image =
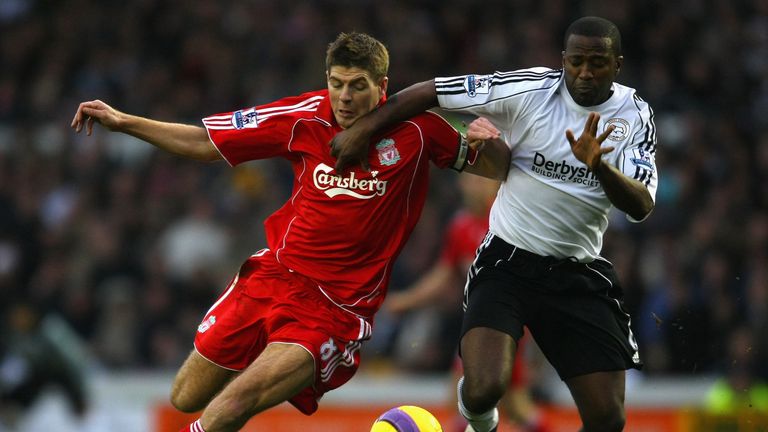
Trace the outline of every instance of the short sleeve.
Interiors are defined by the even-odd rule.
[[[644,184],[654,202],[658,183],[658,171],[655,158],[656,152],[656,131],[653,112],[650,107],[646,104],[640,112],[639,126],[636,133],[633,135],[631,144],[624,148],[619,163],[620,170],[627,176]],[[632,222],[638,222],[633,219],[629,218]]]
[[[556,86],[562,74],[558,71],[547,68],[532,68],[508,72],[499,72],[484,75],[476,74],[448,77],[435,77],[435,89],[440,107],[449,110],[464,112],[488,118],[495,124],[510,124],[514,119],[526,100],[526,96],[531,92]]]
[[[314,111],[324,98],[322,95],[307,95],[285,98],[271,103],[230,112],[217,114],[206,117],[202,120],[211,141],[226,161],[233,166],[247,161],[287,155],[289,151],[288,147],[293,126],[299,118],[309,111]]]

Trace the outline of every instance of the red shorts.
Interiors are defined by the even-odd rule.
[[[361,342],[370,338],[371,326],[369,322],[334,305],[311,280],[287,269],[276,261],[271,251],[265,249],[251,257],[245,262],[226,290],[206,314],[196,333],[195,348],[199,354],[223,368],[239,371],[249,366],[270,343],[286,343],[300,345],[312,355],[315,365],[315,382],[289,401],[303,413],[309,415],[317,410],[319,398],[326,392],[342,385],[354,375],[359,365]]]

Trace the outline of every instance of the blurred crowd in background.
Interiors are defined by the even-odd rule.
[[[602,1],[532,0],[312,1],[249,1],[167,0],[163,1],[1,0],[0,5],[0,299],[0,359],[9,357],[15,333],[32,334],[52,315],[69,324],[95,363],[108,370],[177,368],[189,352],[198,323],[245,257],[266,245],[261,222],[288,197],[292,185],[289,165],[280,161],[253,162],[233,169],[223,162],[208,164],[182,160],[124,135],[107,133],[97,126],[92,138],[68,129],[79,101],[101,99],[126,112],[162,120],[198,124],[204,115],[248,107],[325,86],[325,47],[340,31],[366,31],[384,42],[391,52],[390,93],[434,76],[494,72],[534,66],[560,67],[563,31],[575,17],[598,14],[615,22],[622,32],[625,61],[618,82],[634,87],[655,109],[660,173],[656,210],[644,224],[630,224],[620,212],[613,215],[602,254],[618,267],[648,375],[716,373],[740,379],[768,379],[768,155],[768,0]],[[403,289],[430,266],[439,253],[443,228],[457,206],[456,173],[435,171],[429,199],[420,223],[397,264],[391,289]],[[398,317],[384,317],[367,355],[403,367],[391,343],[400,331]],[[455,343],[410,368],[441,372],[451,363]],[[6,360],[0,364],[0,382],[12,375]],[[19,309],[34,318],[19,323]]]

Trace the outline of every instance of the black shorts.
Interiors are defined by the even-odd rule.
[[[607,261],[599,259],[589,263],[580,263],[566,259],[540,256],[516,247],[489,233],[482,245],[468,275],[464,301],[465,313],[462,328],[462,336],[473,327],[488,327],[504,332],[519,340],[523,333],[523,326],[527,327],[544,354],[563,380],[569,378],[594,372],[623,370],[642,367],[635,338],[630,327],[630,317],[623,307],[623,293],[612,265]]]

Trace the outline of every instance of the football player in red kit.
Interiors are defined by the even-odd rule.
[[[176,376],[171,394],[172,405],[185,412],[203,411],[200,418],[184,430],[213,432],[238,430],[254,415],[287,400],[308,416],[317,410],[319,397],[349,380],[358,368],[361,343],[370,337],[374,316],[385,296],[393,264],[417,222],[427,195],[430,164],[500,179],[506,176],[511,153],[505,144],[486,131],[463,137],[440,116],[426,111],[380,133],[371,140],[367,168],[336,172],[328,143],[334,135],[386,101],[388,54],[383,44],[366,34],[342,34],[329,45],[326,60],[327,88],[266,104],[204,118],[204,127],[162,122],[121,113],[99,100],[81,103],[71,126],[91,133],[94,121],[111,130],[130,134],[171,153],[204,161],[224,160],[231,165],[253,160],[279,157],[290,161],[294,174],[293,191],[287,202],[264,222],[268,245],[247,259],[198,327],[194,349]]]

